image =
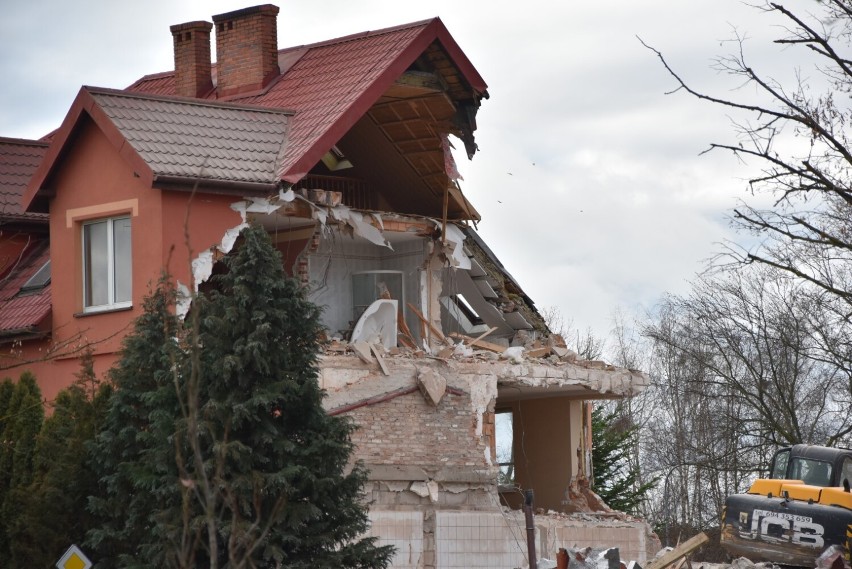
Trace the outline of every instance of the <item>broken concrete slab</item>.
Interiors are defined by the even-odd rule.
[[[426,482],[419,481],[417,482],[412,482],[408,489],[415,494],[421,497],[425,497],[429,496],[430,492],[429,488],[427,486]]]
[[[356,342],[350,344],[353,351],[363,362],[370,364],[374,363],[369,343],[362,341]]]
[[[426,484],[427,489],[429,494],[429,497],[432,503],[437,503],[439,498],[439,486],[437,482],[433,480],[429,480]]]

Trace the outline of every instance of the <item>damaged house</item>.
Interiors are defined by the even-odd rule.
[[[297,47],[277,48],[277,6],[261,5],[171,27],[176,70],[144,77],[122,91],[83,86],[58,130],[39,141],[0,139],[0,191],[2,198],[0,338],[5,369],[23,366],[34,371],[48,400],[75,378],[82,346],[92,348],[98,374],[110,367],[130,322],[141,313],[141,298],[165,267],[186,293],[204,283],[247,222],[261,223],[279,249],[287,272],[301,280],[323,312],[327,336],[320,371],[328,413],[349,415],[357,424],[357,456],[371,471],[368,493],[374,534],[398,548],[393,567],[520,567],[527,554],[519,488],[535,490],[539,555],[553,557],[558,547],[619,545],[622,558],[643,561],[656,550],[645,524],[597,506],[590,492],[590,400],[630,396],[645,387],[642,373],[578,359],[547,327],[534,305],[474,229],[480,215],[463,193],[450,148],[453,144],[474,157],[477,109],[488,94],[485,82],[438,18]],[[510,459],[498,459],[497,447],[511,448]],[[215,38],[217,61],[211,62],[211,39]]]

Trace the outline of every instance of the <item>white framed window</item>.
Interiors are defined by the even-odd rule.
[[[83,292],[83,312],[92,312],[132,306],[131,288],[132,274],[131,234],[130,217],[126,216],[96,220],[82,224]]]

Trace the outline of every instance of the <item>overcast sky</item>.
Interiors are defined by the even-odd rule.
[[[279,47],[292,46],[439,16],[488,84],[491,98],[483,102],[478,117],[477,140],[480,150],[471,162],[460,160],[464,191],[483,216],[480,233],[539,308],[554,306],[578,328],[591,327],[600,334],[608,332],[615,309],[631,314],[652,307],[664,292],[685,293],[692,277],[730,235],[726,214],[745,193],[744,178],[755,171],[724,154],[699,156],[711,141],[731,141],[731,127],[724,112],[681,94],[665,95],[675,85],[651,52],[641,46],[637,36],[663,51],[680,73],[705,90],[729,96],[732,84],[710,69],[714,57],[730,53],[733,26],[748,34],[746,52],[756,64],[781,76],[793,55],[767,48],[766,39],[780,34],[772,19],[740,2],[728,0],[660,0],[595,2],[431,0],[362,0],[357,2],[290,0],[279,3]],[[170,26],[253,5],[233,0],[116,2],[112,0],[4,0],[0,29],[0,136],[38,138],[59,125],[81,85],[123,88],[142,75],[173,69]]]

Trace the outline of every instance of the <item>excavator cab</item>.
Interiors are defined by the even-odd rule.
[[[817,557],[830,545],[840,545],[849,560],[852,531],[852,494],[849,489],[852,478],[852,450],[808,445],[795,445],[777,450],[772,460],[768,479],[757,479],[746,493],[729,496],[726,501],[722,519],[721,545],[733,556],[744,556],[754,561],[765,561],[792,566],[813,567]]]
[[[799,444],[779,449],[773,457],[770,468],[770,479],[802,480],[805,484],[823,487],[843,486],[843,479],[847,479],[852,484],[852,450],[848,449]]]

